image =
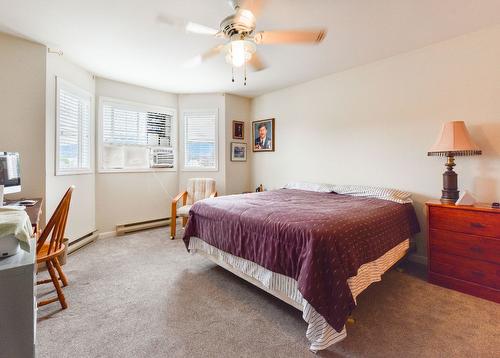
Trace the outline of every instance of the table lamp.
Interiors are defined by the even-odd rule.
[[[452,170],[455,165],[454,156],[463,156],[480,155],[482,152],[472,140],[463,121],[452,121],[443,124],[441,131],[435,144],[428,150],[428,156],[447,156],[447,161],[445,165],[447,169],[443,174],[443,186],[441,202],[447,204],[454,204],[459,197],[457,181],[457,174]]]

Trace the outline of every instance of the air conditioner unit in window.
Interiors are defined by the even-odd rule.
[[[160,148],[151,148],[151,168],[174,168],[174,153],[173,148],[158,147]]]

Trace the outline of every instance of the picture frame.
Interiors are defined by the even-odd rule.
[[[233,120],[232,122],[232,126],[233,130],[232,131],[233,133],[232,138],[235,139],[244,140],[244,133],[245,123],[242,121],[237,121]]]
[[[231,142],[231,151],[230,160],[234,162],[243,162],[247,161],[247,144],[245,143],[235,142]]]
[[[270,117],[269,119],[259,120],[252,122],[252,144],[253,152],[271,152],[275,151],[275,119]]]

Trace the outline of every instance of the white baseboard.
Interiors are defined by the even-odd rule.
[[[109,238],[112,237],[117,236],[116,231],[111,231],[107,232],[99,233],[98,238],[99,239]]]
[[[428,261],[426,256],[419,255],[415,254],[411,254],[408,256],[408,260],[412,262],[424,265],[428,265],[427,264]]]
[[[155,228],[160,227],[169,226],[171,219],[169,216],[168,218],[163,218],[148,220],[140,222],[121,224],[116,226],[116,235],[119,236],[126,234]]]
[[[88,234],[70,243],[68,247],[68,254],[70,254],[79,249],[93,242],[98,239],[98,235],[97,230],[93,232]]]

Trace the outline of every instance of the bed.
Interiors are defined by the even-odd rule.
[[[299,309],[308,325],[306,334],[312,351],[322,350],[346,337],[345,323],[356,304],[356,297],[372,283],[380,280],[383,273],[403,257],[409,249],[411,236],[420,231],[414,210],[408,193],[377,188],[345,186],[309,187],[289,185],[285,188],[266,192],[227,196],[199,201],[191,209],[184,235],[184,242],[191,253],[201,254],[223,267]]]

